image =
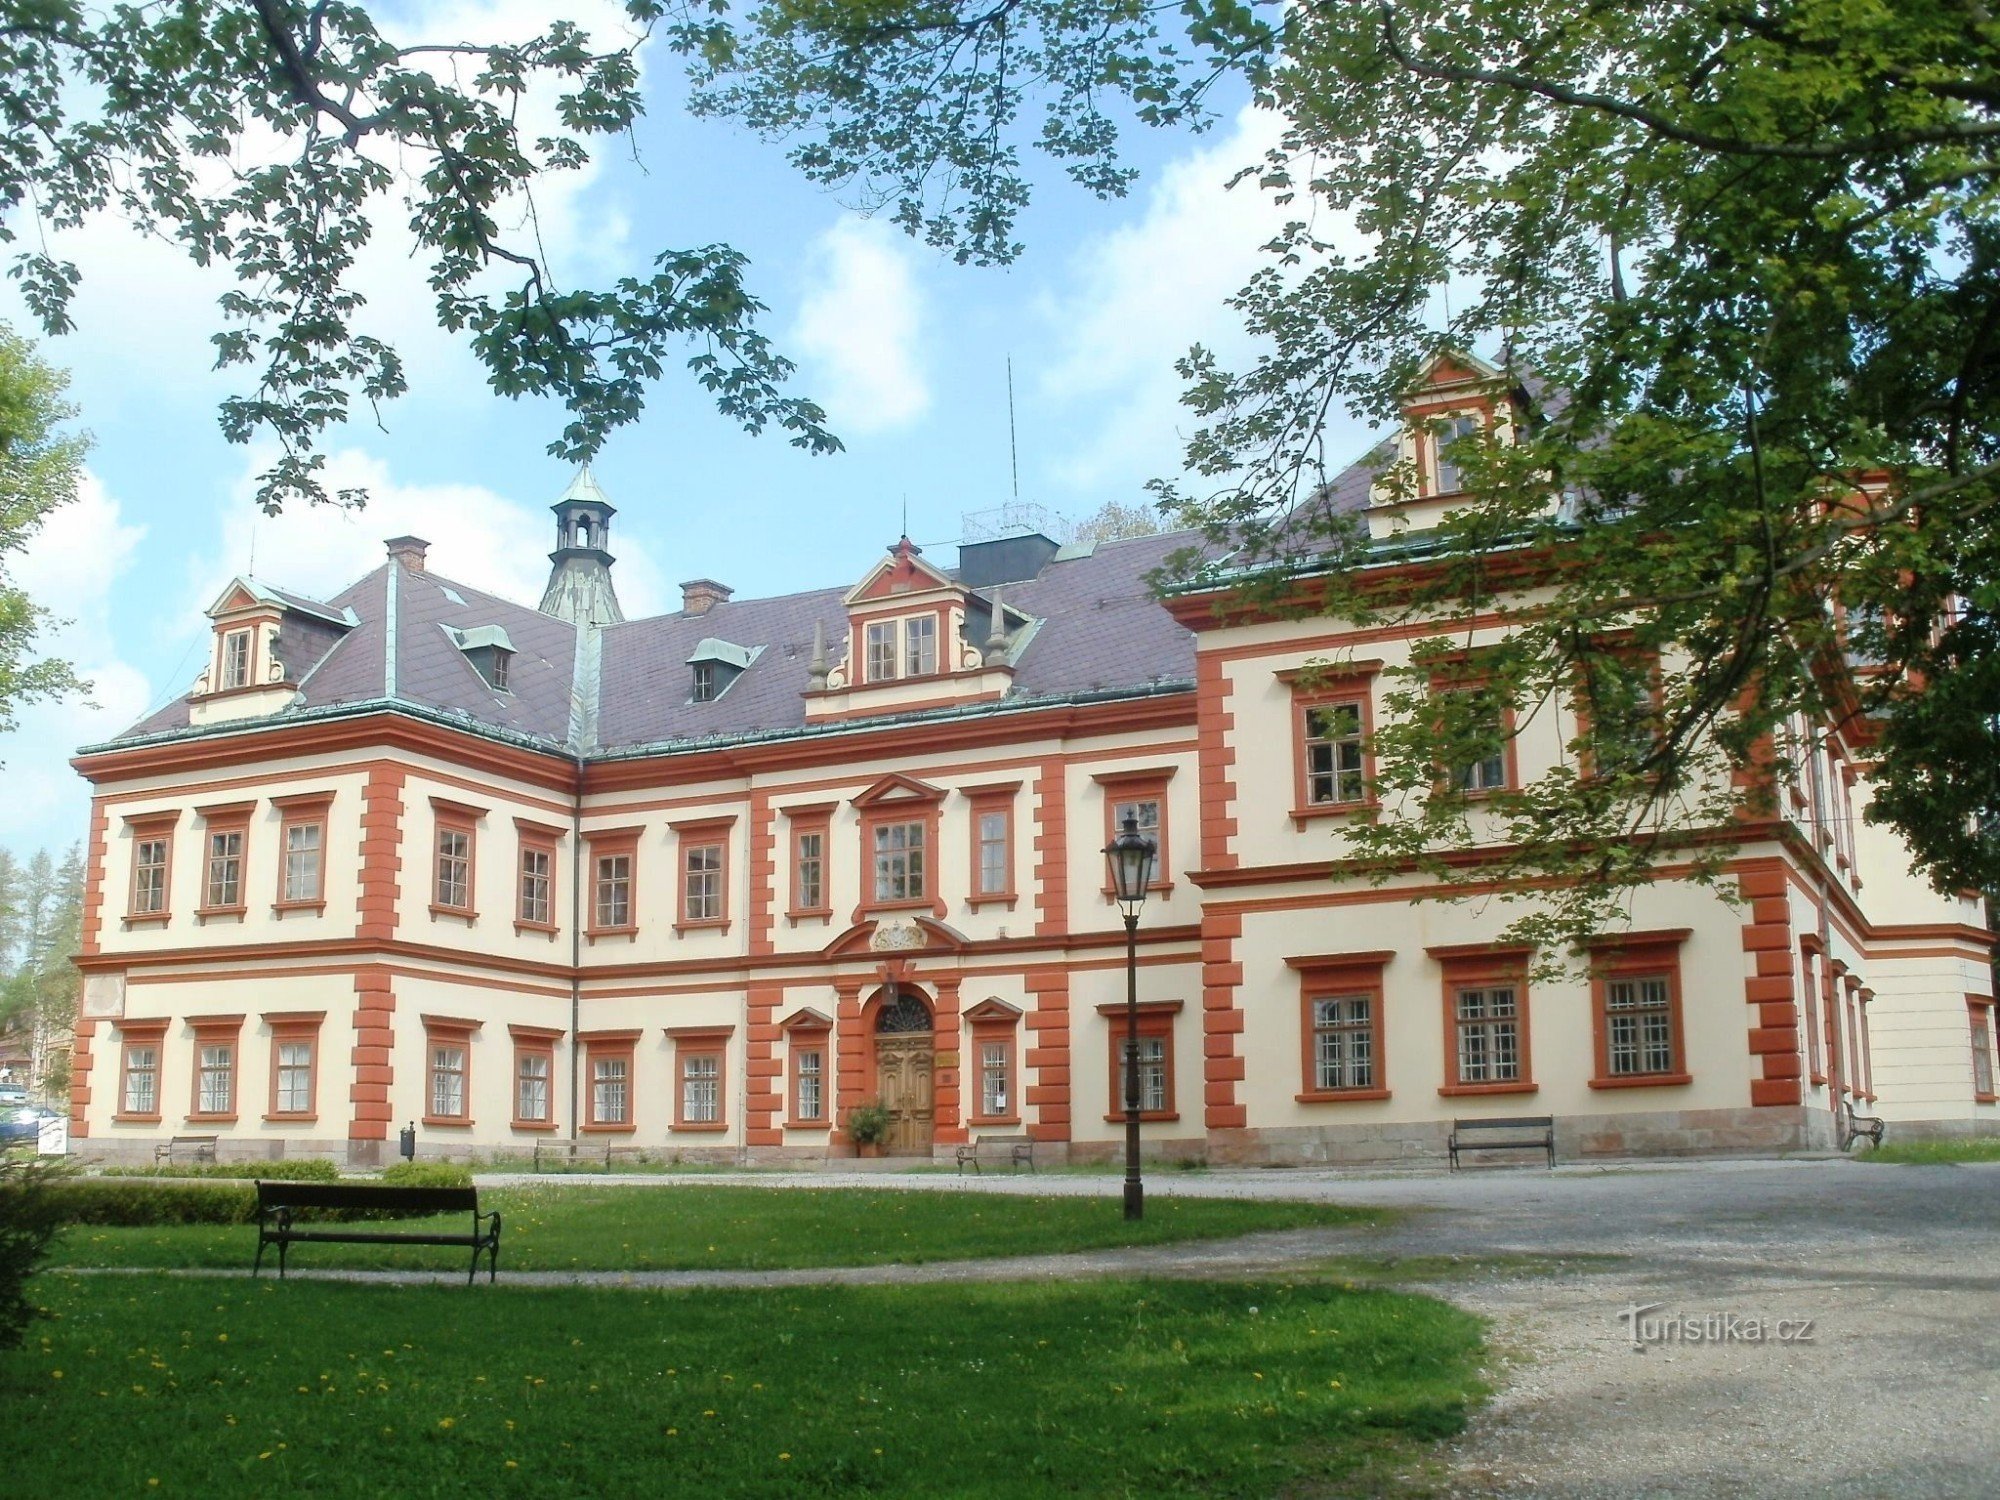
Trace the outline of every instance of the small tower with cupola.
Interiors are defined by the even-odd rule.
[[[539,611],[578,624],[607,625],[624,621],[611,576],[612,556],[607,549],[610,518],[616,513],[587,466],[583,466],[552,509],[557,519],[557,548],[550,553],[551,572]]]

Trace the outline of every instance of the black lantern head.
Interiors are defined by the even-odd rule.
[[[1127,917],[1136,917],[1145,900],[1152,881],[1157,849],[1155,841],[1139,832],[1136,816],[1128,811],[1117,836],[1104,850],[1109,865],[1111,884],[1116,899]]]

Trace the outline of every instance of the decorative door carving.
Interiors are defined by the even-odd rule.
[[[930,1034],[918,1035],[878,1035],[876,1040],[877,1094],[892,1119],[886,1150],[890,1155],[930,1155],[934,1118],[933,1089],[934,1044]]]

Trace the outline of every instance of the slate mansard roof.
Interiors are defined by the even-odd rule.
[[[196,726],[188,697],[179,697],[97,750],[121,748],[143,740],[278,726],[363,708],[404,708],[513,742],[564,754],[602,756],[813,733],[805,711],[816,625],[823,631],[831,660],[840,660],[848,637],[847,584],[779,597],[723,600],[698,613],[682,611],[589,629],[419,568],[391,560],[324,602],[267,590],[312,617],[285,617],[288,677],[299,686],[294,702],[273,714]],[[1194,675],[1194,637],[1157,602],[1146,578],[1175,551],[1199,544],[1195,533],[1179,532],[1062,550],[1032,577],[997,586],[1017,635],[1013,684],[1003,699],[932,712],[961,715],[1090,698],[1190,690]],[[692,702],[690,658],[710,638],[753,651],[751,663],[711,702]],[[489,685],[452,633],[498,626],[512,646],[504,691]],[[973,589],[971,609],[988,611],[995,588]],[[350,628],[318,630],[321,616],[352,618]]]

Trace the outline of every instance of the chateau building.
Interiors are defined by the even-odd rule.
[[[1544,983],[1488,903],[1438,903],[1416,873],[1371,884],[1343,861],[1336,829],[1373,809],[1367,741],[1382,676],[1424,631],[1217,609],[1227,591],[1156,598],[1146,580],[1187,535],[1067,547],[1034,533],[962,545],[951,569],[902,538],[847,585],[759,600],[698,578],[675,613],[627,621],[613,588],[612,507],[586,470],[554,506],[558,546],[538,609],[452,582],[418,538],[395,538],[381,567],[325,601],[237,577],[215,599],[211,661],[190,693],[74,763],[94,788],[71,1121],[80,1151],[136,1157],[170,1134],[216,1133],[225,1155],[383,1159],[408,1121],[424,1154],[524,1154],[538,1139],[586,1136],[695,1157],[810,1160],[852,1154],[841,1125],[857,1103],[886,1104],[896,1152],[925,1155],[983,1133],[1033,1135],[1053,1156],[1110,1157],[1120,1142],[1126,950],[1100,850],[1127,815],[1160,845],[1139,935],[1139,1070],[1148,1150],[1219,1161],[1436,1161],[1454,1115],[1554,1115],[1561,1156],[1823,1147],[1844,1104],[1923,1132],[2000,1131],[1988,938],[1979,902],[1931,892],[1892,833],[1862,821],[1867,749],[1830,736],[1769,819],[1744,824],[1728,870],[1740,903],[1662,873],[1576,978]],[[1432,367],[1398,440],[1420,483],[1394,499],[1358,464],[1324,498],[1365,515],[1383,567],[1458,497],[1436,445],[1465,423],[1504,434],[1528,397],[1469,359]],[[1470,788],[1519,784],[1570,751],[1577,725],[1540,714],[1495,758],[1455,770]]]

